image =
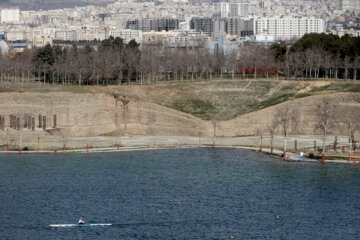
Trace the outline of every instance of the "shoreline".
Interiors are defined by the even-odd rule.
[[[263,147],[261,152],[258,147],[239,146],[229,145],[222,145],[213,147],[211,144],[195,145],[183,145],[152,146],[147,146],[121,147],[114,147],[92,148],[61,150],[40,150],[20,151],[16,150],[4,151],[0,151],[0,155],[9,154],[16,154],[20,155],[25,154],[59,154],[63,155],[70,154],[80,154],[106,153],[125,152],[146,151],[159,150],[182,149],[210,148],[225,149],[240,149],[247,150],[255,152],[272,156],[278,158],[282,159],[283,161],[294,162],[316,163],[320,163],[320,160],[308,158],[304,156],[302,160],[301,160],[299,155],[288,150],[286,159],[282,158],[283,151],[275,149],[273,149],[273,154],[271,154],[271,149],[269,148]],[[324,163],[350,164],[360,164],[360,161],[338,160],[331,159],[327,159]]]

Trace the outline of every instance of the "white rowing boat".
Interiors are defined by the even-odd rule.
[[[113,224],[109,223],[89,223],[87,224],[51,224],[48,226],[53,227],[85,227],[102,226],[110,226]]]

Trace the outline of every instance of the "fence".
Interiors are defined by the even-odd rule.
[[[218,147],[229,146],[244,146],[270,148],[271,140],[270,136],[257,136],[230,138],[224,138],[220,137],[216,138],[180,137],[160,136],[108,137],[22,137],[18,135],[0,137],[0,150],[5,151],[7,150],[18,151],[21,146],[21,150],[59,150],[99,148],[112,147],[116,148],[121,147],[167,147],[190,146],[214,146]],[[321,136],[290,136],[287,140],[287,150],[317,153],[322,152],[322,141]],[[325,148],[327,153],[349,153],[349,142],[347,137],[343,136],[328,136]],[[273,140],[273,147],[277,149],[284,149],[284,138],[281,136],[275,136]],[[352,143],[352,151],[357,148],[358,143]]]

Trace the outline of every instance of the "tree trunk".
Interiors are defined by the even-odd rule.
[[[327,135],[327,127],[325,123],[324,130],[323,143],[322,150],[322,154],[325,154],[326,141]]]
[[[243,65],[243,79],[245,79],[245,73],[246,69],[245,71],[245,65]]]
[[[351,160],[352,150],[352,134],[350,128],[349,130],[349,160]]]
[[[346,56],[344,62],[344,70],[345,80],[348,80],[348,73],[349,69],[348,71],[349,65],[349,58],[350,57]]]
[[[285,130],[284,143],[284,158],[286,158],[287,144],[287,130]]]
[[[357,69],[355,61],[357,60],[354,60],[353,73],[353,80],[356,81],[357,77]]]

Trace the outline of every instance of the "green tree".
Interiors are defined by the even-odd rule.
[[[51,75],[52,71],[52,67],[55,61],[54,52],[52,47],[49,44],[39,49],[38,48],[32,59],[32,63],[34,72],[34,74],[40,78],[41,77],[43,78],[44,82],[48,81],[50,75]]]

